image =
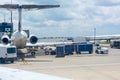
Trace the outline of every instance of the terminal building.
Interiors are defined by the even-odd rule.
[[[10,38],[13,32],[13,23],[2,22],[4,23],[0,23],[0,40],[1,38],[4,34],[7,34]]]
[[[77,38],[69,37],[42,37],[44,38],[39,38],[38,42],[69,42],[67,41],[72,42],[78,42],[85,41],[85,38],[83,37],[75,37]],[[1,41],[1,37],[5,34],[7,34],[11,39],[11,36],[13,32],[13,23],[3,22],[4,23],[0,23],[0,39]],[[28,30],[24,30],[27,34],[28,39],[30,36],[30,31]]]

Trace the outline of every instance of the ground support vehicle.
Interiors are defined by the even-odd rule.
[[[108,54],[109,50],[108,52],[108,48],[104,47],[102,47],[98,46],[95,51],[96,54]]]
[[[120,50],[120,41],[114,41],[110,43],[110,47],[113,48],[119,48]]]
[[[4,45],[0,45],[0,62],[3,63],[7,63],[8,61],[12,63],[14,63],[14,62],[17,58],[17,48],[15,46],[11,45],[6,45],[2,44]]]

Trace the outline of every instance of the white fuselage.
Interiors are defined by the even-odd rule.
[[[27,40],[27,34],[23,31],[19,31],[21,32],[17,31],[15,32],[14,32],[11,38],[11,40],[13,44],[14,45],[18,48],[24,48],[26,44]]]

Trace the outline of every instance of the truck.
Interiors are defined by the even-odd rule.
[[[113,48],[119,48],[120,50],[120,41],[113,41],[110,43],[110,47]]]
[[[17,58],[17,50],[16,46],[11,45],[7,45],[1,44],[0,47],[0,61],[1,63],[5,63],[9,61],[12,63],[14,63],[14,62]]]

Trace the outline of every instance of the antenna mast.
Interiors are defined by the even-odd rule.
[[[13,23],[12,16],[12,8],[11,11],[11,23]],[[11,1],[11,6],[12,4],[12,0]]]
[[[6,22],[6,17],[4,13],[4,22]]]

